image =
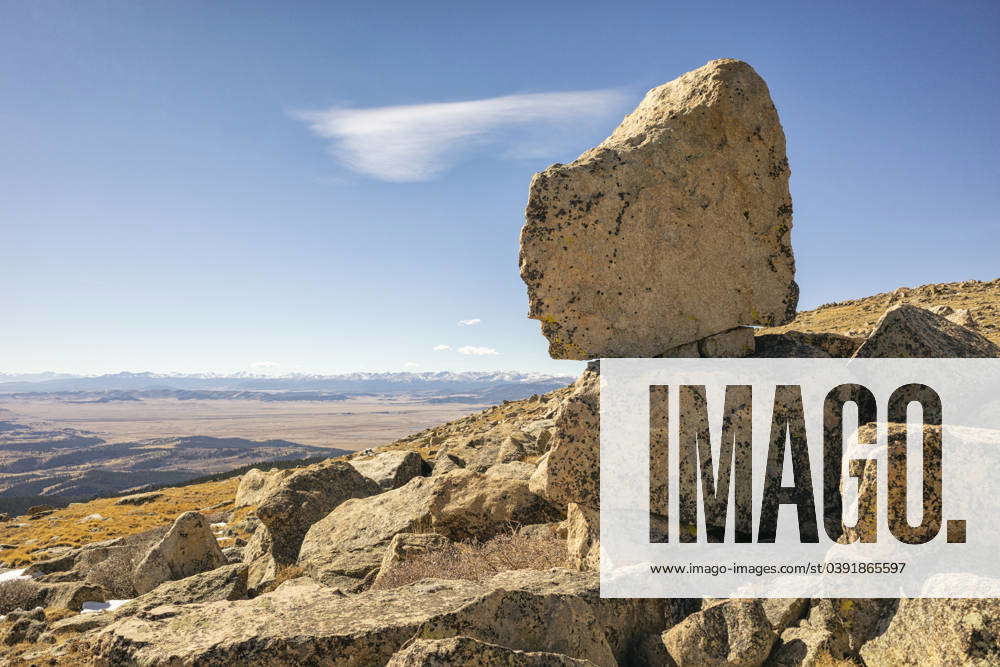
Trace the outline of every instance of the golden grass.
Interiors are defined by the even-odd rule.
[[[49,557],[50,548],[64,546],[76,547],[95,542],[140,533],[172,522],[181,513],[192,510],[213,513],[231,510],[239,480],[230,479],[222,481],[160,490],[164,496],[142,506],[116,505],[117,498],[100,499],[59,509],[47,516],[32,520],[25,516],[16,517],[0,525],[0,544],[11,545],[16,548],[0,551],[0,563],[7,567],[21,567]],[[241,508],[241,518],[252,512],[254,508]],[[94,514],[100,514],[102,519],[85,519]]]

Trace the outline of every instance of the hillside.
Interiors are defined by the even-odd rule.
[[[828,332],[854,336],[866,336],[888,306],[908,303],[925,308],[947,306],[955,310],[968,310],[974,329],[993,342],[1000,344],[1000,278],[986,282],[974,280],[948,283],[929,284],[913,288],[901,287],[894,291],[857,299],[826,304],[815,309],[798,313],[792,322],[782,326],[763,328],[757,331],[758,335],[791,331],[814,332]]]

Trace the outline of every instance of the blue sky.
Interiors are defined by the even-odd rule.
[[[517,272],[517,241],[530,175],[554,162],[567,162],[605,137],[647,90],[719,56],[745,59],[767,80],[787,134],[795,211],[794,233],[802,309],[908,285],[1000,276],[1000,167],[997,115],[1000,68],[1000,5],[995,2],[765,3],[477,2],[16,2],[0,1],[0,307],[7,318],[0,332],[0,372],[54,370],[92,373],[118,370],[317,372],[364,370],[514,369],[574,373],[579,363],[550,361]]]

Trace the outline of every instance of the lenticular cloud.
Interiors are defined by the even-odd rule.
[[[500,144],[503,149],[499,153],[509,156],[524,154],[524,133],[538,133],[539,128],[553,129],[606,118],[620,110],[625,100],[624,94],[614,89],[512,95],[479,100],[382,107],[363,109],[338,108],[297,114],[317,135],[331,140],[331,151],[336,158],[352,170],[384,180],[400,182],[428,180],[445,171],[466,153],[488,145]],[[549,141],[532,141],[532,153],[544,153],[556,147]]]

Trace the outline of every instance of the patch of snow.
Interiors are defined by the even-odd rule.
[[[83,602],[81,613],[94,613],[104,611],[113,611],[132,600],[109,600],[105,602]]]
[[[98,513],[94,513],[81,518],[77,523],[83,523],[91,521],[103,521],[104,517]]]
[[[228,525],[226,522],[217,522],[219,523],[214,523],[210,524],[210,526],[211,530],[216,531],[220,530],[224,528]]]
[[[0,582],[24,579],[31,579],[32,577],[25,575],[26,568],[22,568],[20,569],[15,569],[0,573]]]

